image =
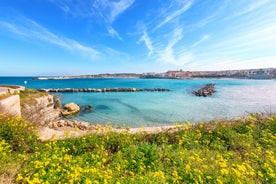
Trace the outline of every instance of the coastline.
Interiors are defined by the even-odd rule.
[[[42,77],[36,77],[32,79],[37,80],[60,80],[73,79],[106,78],[133,78],[160,79],[179,79],[202,78],[222,78],[222,79],[226,78],[249,79],[276,79],[276,68],[260,68],[259,69],[255,69],[233,70],[210,71],[183,71],[182,69],[178,70],[170,70],[166,72],[160,73],[151,72],[139,74],[135,73],[118,73],[112,74],[108,73],[102,74],[83,75],[71,76],[64,76]]]
[[[138,133],[146,133],[155,134],[163,132],[174,132],[184,128],[183,127],[179,125],[166,125],[162,126],[142,127],[138,128],[118,127],[113,127],[109,125],[92,124],[88,122],[73,120],[65,120],[61,119],[56,121],[47,123],[39,127],[38,132],[38,136],[42,141],[46,141],[54,139],[56,140],[60,140],[64,139],[69,138],[79,137],[91,134],[103,134],[108,132],[121,133],[137,134]]]
[[[276,116],[276,113],[252,113],[245,117],[241,117],[234,119],[225,119],[206,121],[198,123],[193,124],[189,122],[184,122],[180,124],[175,123],[175,125],[153,126],[135,128],[127,127],[113,127],[110,125],[106,125],[94,124],[87,122],[83,121],[71,120],[67,120],[61,119],[53,122],[47,123],[39,127],[37,131],[37,135],[41,141],[63,140],[69,138],[76,138],[86,136],[93,134],[121,133],[130,134],[151,134],[168,133],[172,133],[183,130],[187,130],[192,129],[197,127],[201,127],[206,126],[209,131],[215,129],[217,125],[224,126],[231,126],[238,123],[247,123],[253,121],[263,121]]]

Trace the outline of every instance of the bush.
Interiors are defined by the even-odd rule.
[[[0,115],[0,140],[4,140],[11,146],[11,150],[17,152],[34,152],[34,148],[37,146],[38,142],[37,136],[34,134],[35,128],[36,127],[31,124],[29,124],[24,120],[18,117],[17,118]]]
[[[258,119],[252,116],[251,117],[234,121],[222,121],[191,126],[184,125],[174,132],[164,132],[156,134],[144,133],[135,134],[107,132],[102,131],[98,134],[92,134],[84,137],[44,142],[38,142],[33,132],[34,127],[18,118],[0,118],[0,164],[1,172],[7,173],[7,165],[13,165],[17,163],[20,168],[14,182],[23,183],[145,183],[276,183],[276,136],[275,132],[276,122],[276,117]],[[17,162],[20,158],[26,158],[25,162]],[[13,158],[16,162],[11,162]]]

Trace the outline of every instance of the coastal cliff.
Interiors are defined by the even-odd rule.
[[[3,85],[0,85],[0,114],[2,114],[10,116],[21,116],[20,98],[18,94],[22,91],[26,90],[25,89],[25,87],[21,86]]]
[[[60,115],[60,110],[59,105],[56,104],[56,101],[54,96],[46,93],[43,96],[39,97],[33,97],[29,99],[21,104],[21,107],[22,117],[32,122],[39,124],[45,124],[54,121],[58,120],[58,119]]]

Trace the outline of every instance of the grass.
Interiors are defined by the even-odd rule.
[[[165,132],[154,134],[143,133],[135,134],[107,132],[100,134],[94,134],[79,138],[74,138],[57,141],[39,142],[34,134],[34,126],[24,123],[24,120],[13,118],[0,118],[0,154],[5,155],[0,157],[0,175],[9,174],[9,169],[17,165],[18,169],[10,175],[14,182],[19,183],[133,183],[257,183],[276,183],[276,116],[267,117],[258,114],[232,121],[216,121],[195,125],[187,124],[179,125],[179,131],[171,133]]]
[[[19,86],[9,85],[5,85],[1,84],[0,87],[6,87],[14,89],[16,89],[21,88]]]
[[[1,94],[0,96],[0,100],[4,99],[11,96],[12,95],[8,93],[6,94]]]
[[[28,105],[34,105],[36,104],[36,100],[35,99],[40,97],[47,96],[48,94],[47,92],[37,91],[39,90],[31,89],[28,88],[23,91],[21,91],[19,95],[20,95],[21,106]]]

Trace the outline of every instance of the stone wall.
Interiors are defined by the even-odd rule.
[[[19,95],[14,95],[7,97],[1,100],[0,101],[0,114],[15,116],[21,116],[21,112],[20,101]]]
[[[42,125],[46,123],[58,120],[58,119],[60,115],[60,110],[55,103],[55,101],[54,96],[49,94],[50,95],[40,97],[35,99],[34,98],[35,102],[29,105],[25,104],[22,107],[22,117],[28,120],[37,124],[41,124]]]

